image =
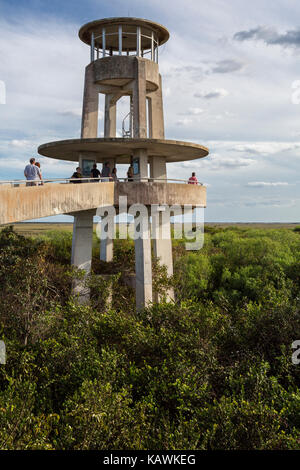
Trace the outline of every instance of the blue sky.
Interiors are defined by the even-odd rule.
[[[84,70],[89,60],[89,49],[78,38],[78,29],[86,22],[103,17],[128,16],[144,17],[163,24],[170,30],[170,40],[160,50],[160,68],[163,84],[166,138],[198,142],[210,148],[210,156],[203,160],[168,165],[168,175],[173,178],[188,177],[193,170],[207,186],[208,205],[205,214],[206,221],[263,221],[300,222],[300,106],[297,94],[300,77],[300,28],[295,19],[300,18],[300,4],[295,0],[252,0],[251,4],[245,0],[211,0],[207,2],[196,0],[154,0],[147,2],[141,0],[113,1],[100,0],[74,1],[0,0],[0,80],[6,84],[6,104],[0,104],[0,179],[21,179],[25,163],[41,143],[62,139],[79,137]],[[50,177],[70,177],[75,164],[41,158],[44,175]],[[117,109],[121,119],[127,112],[126,102],[122,101]],[[101,136],[103,113],[100,113],[99,130]],[[126,169],[120,168],[120,177]]]

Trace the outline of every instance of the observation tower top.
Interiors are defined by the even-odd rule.
[[[120,42],[119,35],[122,34],[122,46],[123,50],[132,51],[136,50],[137,39],[137,34],[141,36],[141,49],[151,49],[154,40],[157,46],[164,44],[169,38],[169,31],[163,26],[155,22],[144,19],[128,17],[116,17],[112,18],[106,18],[90,22],[82,26],[79,31],[79,38],[88,45],[92,45],[93,41],[95,46],[101,49],[105,48],[114,51],[118,51]],[[104,39],[105,44],[102,43]]]

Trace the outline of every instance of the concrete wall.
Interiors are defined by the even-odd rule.
[[[145,70],[146,87],[149,92],[156,90],[160,84],[160,79],[158,69],[158,64],[152,61],[143,58],[123,56],[112,56],[110,57],[102,58],[93,62],[94,76],[95,83],[100,84],[116,86],[123,86],[131,80],[136,79],[136,63],[143,63]]]
[[[190,204],[206,207],[206,187],[186,184],[166,183],[120,182],[114,183],[47,184],[43,186],[29,187],[10,187],[6,185],[0,186],[0,225],[43,217],[69,213],[92,209],[96,209],[101,206],[114,205],[119,206],[119,196],[127,196],[129,205],[136,203],[142,203],[146,205],[157,204],[179,205]]]

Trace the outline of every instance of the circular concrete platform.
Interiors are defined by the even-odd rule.
[[[149,157],[165,157],[167,162],[177,162],[203,158],[209,154],[209,150],[205,147],[195,143],[171,140],[118,138],[90,138],[88,139],[75,139],[52,142],[41,145],[38,149],[38,153],[44,156],[61,160],[79,161],[79,154],[90,153],[90,157],[99,163],[111,158],[116,159],[116,163],[123,164],[129,163],[134,150],[139,149],[146,149]]]

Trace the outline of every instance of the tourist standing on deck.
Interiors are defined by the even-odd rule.
[[[25,175],[27,181],[26,186],[36,186],[41,179],[41,174],[39,168],[35,164],[35,158],[31,158],[29,164],[25,167],[24,172],[24,177]]]
[[[127,177],[128,181],[133,181],[134,172],[133,171],[133,167],[134,166],[130,165],[127,172]]]
[[[198,182],[195,172],[193,172],[191,177],[189,179],[188,184],[196,184],[197,186]]]
[[[71,181],[69,182],[74,183],[82,183],[81,179],[82,177],[81,168],[79,167],[77,167],[76,170],[71,177]]]
[[[99,182],[101,177],[101,173],[100,172],[97,168],[97,164],[94,164],[92,169],[91,172],[91,177],[93,178],[92,182]]]
[[[111,171],[109,165],[109,164],[110,163],[106,162],[102,171],[102,181],[107,182],[108,182],[110,177],[111,177]]]
[[[39,185],[44,185],[43,181],[42,180],[42,175],[40,162],[35,162],[36,167],[39,169],[40,173],[40,177],[41,183],[40,181]]]
[[[115,166],[112,171],[111,178],[113,182],[117,182],[118,180],[117,174],[117,170]]]

